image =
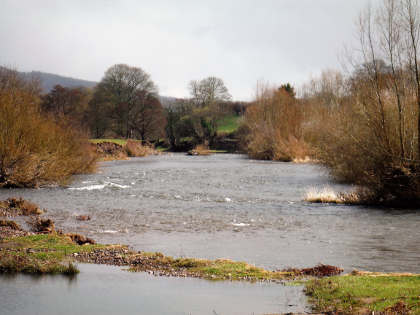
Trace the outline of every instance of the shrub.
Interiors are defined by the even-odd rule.
[[[257,97],[255,102],[247,108],[245,116],[244,126],[240,128],[244,144],[244,149],[251,158],[267,160],[290,161],[294,159],[300,159],[304,160],[310,153],[309,147],[304,138],[303,128],[304,116],[304,111],[301,103],[295,97],[293,91],[288,91],[284,85],[279,89],[270,89],[266,87],[260,88],[257,92]]]
[[[40,101],[39,90],[35,82],[27,82],[20,78],[17,72],[1,67],[0,75],[0,187],[33,187],[46,184],[65,183],[71,175],[90,171],[94,168],[96,157],[89,144],[87,136],[83,132],[73,129],[65,120],[59,123],[41,113],[39,105]]]

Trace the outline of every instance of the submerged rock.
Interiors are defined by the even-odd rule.
[[[55,231],[55,227],[54,222],[50,219],[42,219],[38,217],[31,222],[29,223],[32,225],[33,229],[34,232],[45,233],[52,233]]]
[[[82,235],[74,233],[67,233],[69,234],[64,234],[68,237],[75,243],[79,245],[90,244],[95,244],[96,242],[92,239]]]
[[[91,217],[88,215],[78,215],[77,217],[76,215],[76,220],[83,221],[87,221],[91,220]]]

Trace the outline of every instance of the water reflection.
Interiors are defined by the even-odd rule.
[[[196,279],[185,279],[156,277],[143,273],[131,273],[122,271],[117,267],[90,265],[80,265],[81,272],[76,279],[71,281],[59,276],[32,277],[24,275],[19,275],[12,277],[0,276],[0,302],[2,314],[47,314],[157,314],[161,315],[172,314],[260,314],[291,312],[306,312],[306,300],[303,295],[301,287],[288,287],[275,284],[228,282],[213,282]]]
[[[25,274],[23,275],[19,273],[3,273],[5,274],[1,274],[1,278],[0,279],[6,283],[10,283],[13,282],[18,279],[24,277],[29,282],[34,284],[38,284],[43,282],[44,281],[54,279],[54,282],[58,280],[64,282],[62,283],[66,282],[69,286],[76,285],[77,279],[77,274],[60,274],[52,275],[46,274],[48,275],[38,274]]]

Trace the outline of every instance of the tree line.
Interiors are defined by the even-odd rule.
[[[41,106],[44,111],[57,118],[64,117],[69,118],[74,124],[87,130],[93,138],[113,137],[137,139],[150,142],[165,141],[167,145],[174,149],[181,148],[183,139],[196,144],[202,143],[211,144],[216,136],[218,123],[223,116],[229,113],[239,115],[244,113],[245,103],[231,102],[231,96],[222,79],[214,77],[191,81],[189,85],[190,98],[176,99],[165,109],[160,102],[157,87],[148,74],[140,68],[122,64],[118,64],[109,68],[97,86],[92,89],[78,88],[67,88],[57,85],[47,94],[43,96]]]

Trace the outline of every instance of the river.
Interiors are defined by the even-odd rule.
[[[0,199],[17,196],[33,201],[49,211],[45,215],[53,218],[57,226],[65,231],[85,234],[102,243],[125,243],[138,250],[159,251],[165,254],[179,257],[228,258],[247,262],[270,269],[280,269],[290,267],[309,267],[321,263],[330,264],[342,267],[348,272],[354,269],[390,272],[420,272],[420,253],[418,246],[420,239],[420,212],[413,210],[406,210],[323,204],[313,204],[303,201],[305,192],[312,188],[322,188],[328,186],[340,191],[346,191],[352,187],[333,183],[324,168],[313,164],[298,164],[251,160],[242,155],[228,154],[218,154],[210,156],[187,156],[183,154],[167,154],[123,161],[102,162],[96,174],[77,176],[69,186],[38,189],[0,190]],[[75,219],[80,213],[92,216],[90,221],[80,222]]]

